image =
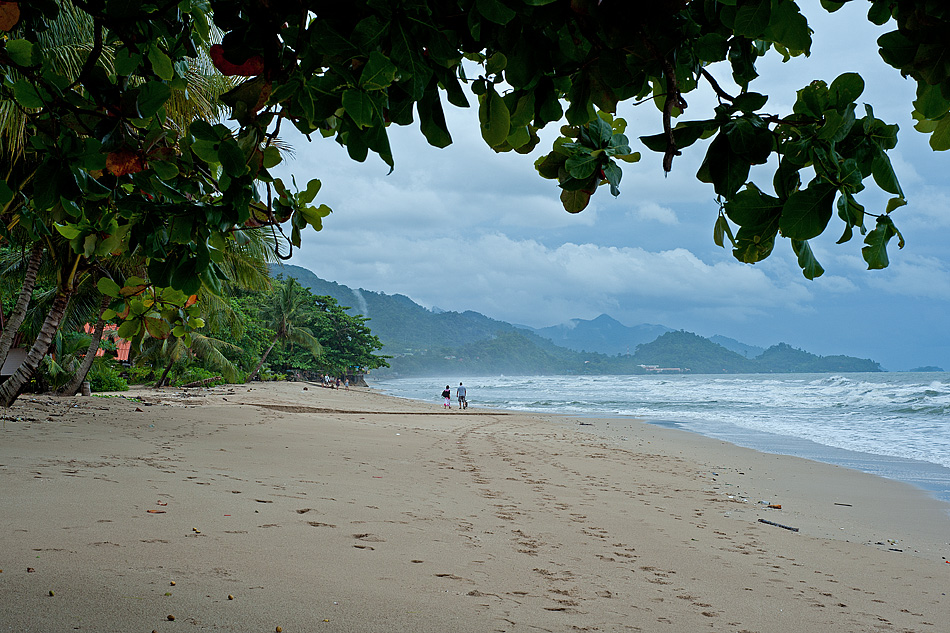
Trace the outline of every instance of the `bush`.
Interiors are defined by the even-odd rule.
[[[140,367],[139,365],[125,368],[124,374],[130,384],[139,385],[154,382],[158,379],[153,368],[149,366]]]
[[[219,374],[198,366],[189,366],[179,373],[175,372],[177,374],[173,384],[179,386],[202,380],[218,377],[218,379],[204,384],[203,386],[215,386],[228,383]]]
[[[86,378],[90,383],[92,392],[113,391],[126,391],[129,389],[128,384],[120,375],[119,370],[115,365],[114,361],[97,358],[94,362],[88,373]]]
[[[286,374],[280,374],[273,372],[267,368],[262,368],[258,374],[258,378],[261,382],[274,381],[285,381],[287,378]]]

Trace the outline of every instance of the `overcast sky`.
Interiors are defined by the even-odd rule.
[[[705,150],[705,142],[686,149],[667,178],[662,174],[661,156],[643,148],[636,137],[662,131],[656,106],[621,104],[618,114],[629,122],[627,133],[644,158],[636,165],[623,165],[622,195],[614,200],[602,186],[584,212],[572,216],[561,208],[556,182],[539,178],[532,162],[550,149],[550,132],[531,156],[493,153],[479,136],[476,107],[464,111],[447,105],[446,116],[455,143],[442,151],[427,145],[417,127],[389,128],[396,164],[394,173],[372,153],[365,164],[351,162],[344,149],[329,139],[286,138],[295,145],[296,157],[274,171],[288,181],[292,172],[300,185],[319,177],[324,185],[316,200],[333,208],[321,232],[306,231],[303,246],[289,263],[308,268],[320,277],[356,288],[406,295],[424,306],[458,311],[473,310],[503,321],[540,327],[607,314],[628,325],[651,323],[711,336],[719,333],[759,347],[784,342],[822,355],[845,354],[877,360],[889,371],[934,364],[950,371],[950,250],[946,247],[950,218],[950,154],[931,152],[926,137],[914,131],[910,114],[915,86],[879,59],[875,39],[885,31],[866,22],[866,2],[854,2],[830,16],[813,0],[798,2],[815,31],[812,55],[782,64],[777,55],[758,64],[760,76],[751,89],[770,95],[767,112],[789,113],[797,90],[813,79],[833,80],[840,72],[859,71],[868,85],[860,100],[874,104],[876,117],[901,126],[899,146],[889,154],[910,203],[893,214],[908,244],[900,252],[894,240],[889,248],[890,268],[868,272],[861,256],[861,236],[836,246],[844,226],[836,216],[812,247],[827,272],[812,282],[803,278],[788,241],[780,238],[770,259],[755,265],[742,264],[712,242],[712,233],[718,210],[712,188],[694,179]],[[710,89],[691,94],[684,120],[709,118],[713,104]],[[882,212],[886,198],[869,179],[858,199],[871,212]],[[727,67],[715,71],[725,87],[730,84]]]

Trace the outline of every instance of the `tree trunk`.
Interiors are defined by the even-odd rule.
[[[0,368],[6,359],[12,346],[13,341],[25,317],[30,302],[44,251],[43,242],[36,242],[32,248],[29,261],[21,287],[21,291],[14,308],[0,336]]]
[[[99,317],[95,325],[92,339],[81,364],[76,373],[67,385],[60,390],[60,395],[67,396],[74,396],[79,390],[94,361],[100,345],[105,322],[102,318],[103,313],[109,305],[111,298],[104,295],[100,304]]]
[[[41,361],[49,349],[72,295],[72,291],[59,291],[36,339],[29,353],[13,375],[0,385],[0,406],[7,407],[11,406],[18,396],[21,389],[32,377]]]
[[[254,370],[250,375],[245,382],[250,383],[257,375],[265,362],[267,357],[273,348],[276,344],[276,339],[267,349],[263,355],[260,361]]]
[[[158,382],[156,383],[155,387],[157,388],[164,387],[166,383],[167,378],[174,364],[174,359],[170,360]]]

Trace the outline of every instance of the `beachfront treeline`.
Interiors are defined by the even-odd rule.
[[[366,324],[367,319],[359,315],[352,315],[332,297],[315,295],[292,279],[278,277],[266,291],[237,291],[225,298],[227,305],[220,311],[227,317],[209,320],[205,336],[218,353],[202,354],[193,349],[174,358],[167,357],[158,362],[146,354],[133,355],[127,374],[132,381],[160,384],[218,384],[226,382],[244,382],[250,379],[271,380],[329,375],[339,377],[387,366],[386,357],[376,353],[384,346]],[[161,375],[166,369],[168,374],[163,381]]]
[[[227,267],[231,275],[217,295],[204,291],[200,301],[194,300],[201,326],[200,331],[185,332],[167,331],[146,332],[137,346],[122,338],[121,318],[116,315],[104,320],[115,300],[92,287],[73,298],[59,328],[34,374],[25,382],[24,391],[37,392],[75,393],[70,386],[88,380],[93,391],[122,391],[131,383],[169,386],[241,383],[252,379],[269,380],[330,375],[337,378],[386,366],[386,357],[378,354],[383,345],[366,324],[368,319],[347,312],[348,307],[327,296],[318,296],[292,279],[269,276],[265,261],[245,255],[242,266]],[[49,271],[41,268],[25,318],[14,341],[22,346],[36,338],[55,292]],[[3,314],[8,324],[22,280],[22,254],[8,250],[0,252],[4,265],[0,279]]]

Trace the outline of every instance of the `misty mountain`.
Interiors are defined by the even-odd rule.
[[[650,342],[672,329],[661,325],[643,324],[635,326],[626,326],[606,314],[603,314],[592,320],[572,319],[566,323],[542,328],[529,328],[535,333],[550,340],[563,347],[577,351],[597,352],[610,355],[634,353],[638,345]]]
[[[388,355],[413,353],[426,350],[448,350],[492,338],[499,333],[515,332],[517,328],[509,323],[495,320],[474,311],[458,312],[436,310],[430,311],[403,295],[391,295],[363,289],[355,289],[319,278],[310,270],[297,266],[284,264],[271,266],[272,276],[282,275],[295,278],[301,285],[308,288],[316,295],[330,295],[354,314],[361,314],[369,319],[368,325],[372,331],[385,345],[383,353]],[[551,348],[551,343],[532,333],[524,334],[542,348]]]
[[[748,345],[732,338],[727,337],[720,335],[716,335],[708,338],[713,342],[741,355],[746,358],[752,359],[761,355],[766,349],[756,346]]]
[[[626,326],[605,314],[592,320],[574,319],[563,325],[535,329],[499,321],[473,311],[459,312],[426,309],[405,296],[352,288],[322,279],[305,268],[286,264],[272,266],[271,274],[292,277],[316,295],[330,295],[354,314],[361,314],[369,319],[368,325],[385,346],[382,352],[391,357],[391,369],[377,373],[389,375],[422,375],[447,372],[457,376],[493,374],[640,374],[663,370],[696,373],[842,372],[881,371],[880,365],[870,360],[841,356],[821,357],[782,343],[765,350],[722,336],[709,339],[684,331],[675,331],[661,325]]]

